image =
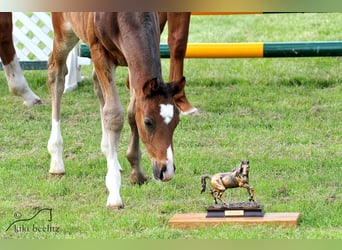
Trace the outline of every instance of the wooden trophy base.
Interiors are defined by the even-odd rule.
[[[215,227],[224,225],[228,224],[239,225],[268,225],[288,227],[297,227],[299,222],[300,213],[264,213],[264,217],[214,217],[208,218],[205,213],[176,214],[170,219],[168,224],[170,228],[187,229],[193,229],[205,227]]]
[[[218,217],[263,217],[264,215],[261,205],[255,202],[241,202],[237,203],[221,204],[216,204],[207,208],[207,218]]]
[[[207,213],[175,214],[169,221],[169,228],[190,229],[194,229],[204,227],[214,227],[228,224],[243,225],[268,225],[288,227],[297,227],[299,222],[300,214],[296,212],[292,213],[264,213],[262,210],[262,206],[256,203],[235,203],[224,205],[214,205],[207,208]]]

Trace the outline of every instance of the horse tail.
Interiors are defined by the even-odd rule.
[[[210,180],[211,176],[207,175],[203,175],[201,178],[201,182],[202,186],[201,193],[205,192],[206,188],[206,179],[209,178]]]

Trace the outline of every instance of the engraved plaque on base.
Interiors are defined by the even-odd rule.
[[[216,204],[207,208],[207,218],[216,217],[262,217],[264,216],[264,212],[262,210],[262,206],[259,204],[255,202],[240,202],[238,203],[220,204]]]

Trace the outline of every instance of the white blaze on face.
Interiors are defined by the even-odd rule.
[[[160,104],[160,114],[166,124],[169,124],[171,121],[174,115],[174,106],[171,104]]]
[[[173,154],[171,144],[167,149],[167,164],[166,162],[167,169],[164,173],[164,174],[167,179],[171,179],[174,175],[174,167]]]

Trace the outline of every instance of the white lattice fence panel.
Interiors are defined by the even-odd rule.
[[[31,12],[27,13],[17,12],[13,12],[13,39],[16,50],[16,54],[19,59],[22,69],[28,70],[47,69],[47,60],[52,50],[53,40],[53,31],[50,13],[42,12]],[[84,58],[78,57],[78,46],[76,45],[69,55],[67,60],[67,64],[69,71],[68,75],[66,77],[66,88],[73,89],[81,79],[79,65],[91,64],[91,60],[88,58]],[[0,70],[2,70],[2,66],[0,62]]]
[[[52,41],[53,35],[51,18],[49,13],[43,12],[29,12],[31,13],[13,12],[13,38],[16,49],[17,55],[20,61],[47,61],[49,55],[52,50]]]

